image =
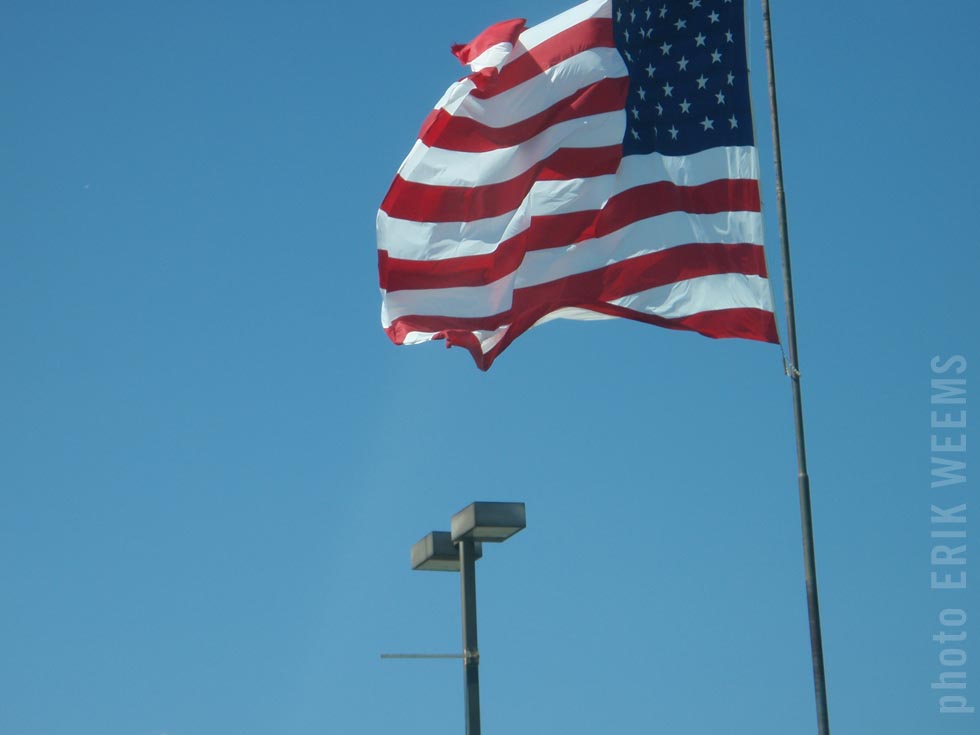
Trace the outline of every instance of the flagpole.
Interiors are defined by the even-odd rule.
[[[818,730],[819,735],[829,735],[829,723],[814,545],[810,488],[807,468],[793,289],[789,239],[781,156],[781,150],[769,0],[762,0],[772,125],[779,227],[782,255],[785,300],[787,321],[789,360],[787,370],[792,386],[799,480],[799,494],[810,636]]]

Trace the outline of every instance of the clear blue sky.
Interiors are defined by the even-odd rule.
[[[519,339],[485,375],[462,349],[392,347],[380,328],[374,233],[375,211],[427,111],[462,70],[447,49],[499,20],[522,15],[534,24],[573,4],[564,0],[322,2],[67,2],[8,0],[0,11],[0,721],[3,735],[165,735],[462,732],[462,685],[458,662],[381,662],[381,652],[448,652],[461,646],[456,575],[410,572],[409,546],[472,500],[526,500],[529,528],[506,544],[488,549],[478,568],[484,730],[488,733],[806,733],[815,731],[788,383],[776,347],[672,332],[638,324],[553,322]],[[980,718],[937,714],[940,610],[967,609],[968,697],[980,706],[980,559],[970,555],[968,592],[930,590],[930,504],[972,502],[977,486],[971,464],[966,486],[930,490],[930,360],[964,354],[971,400],[980,381],[976,48],[980,9],[968,0],[931,4],[856,0],[801,4],[776,0],[773,8],[832,728],[835,735],[977,733]],[[779,272],[760,7],[750,1],[753,80],[773,273]]]

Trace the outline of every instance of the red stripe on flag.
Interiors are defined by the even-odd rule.
[[[584,178],[616,173],[621,156],[621,145],[598,148],[561,149],[518,176],[504,182],[476,187],[454,187],[430,185],[406,181],[398,174],[380,208],[392,217],[415,222],[451,222],[470,221],[502,215],[515,210],[525,198],[536,180],[560,180]]]
[[[712,214],[727,211],[760,211],[758,181],[737,179],[716,181],[693,187],[681,187],[668,182],[657,182],[632,189],[611,198],[603,209],[533,217],[527,230],[501,243],[493,253],[440,260],[424,261],[391,258],[385,250],[379,250],[379,270],[381,287],[389,291],[487,285],[518,269],[525,252],[563,247],[605,235],[647,218],[678,211],[694,214]],[[637,243],[638,250],[645,246]]]
[[[675,330],[690,331],[712,338],[740,338],[775,344],[779,343],[774,314],[766,310],[753,308],[736,308],[702,312],[684,317],[671,319],[637,313],[630,310],[605,304],[596,304],[586,307],[594,311]],[[452,328],[442,323],[435,339],[447,339],[447,346],[459,346],[468,349],[479,369],[487,371],[503,350],[541,318],[546,315],[527,315],[526,324],[514,324],[499,342],[487,354],[483,354],[479,341],[474,333],[466,327]],[[395,344],[403,344],[408,333],[414,331],[434,331],[416,327],[406,320],[400,320],[384,331]]]
[[[633,222],[674,211],[682,211],[692,214],[713,214],[729,211],[760,212],[761,205],[757,179],[720,179],[696,186],[680,186],[664,181],[638,186],[611,197],[597,219],[595,236],[602,236]]]
[[[525,19],[513,19],[494,24],[481,33],[468,44],[456,44],[451,47],[452,53],[459,59],[462,64],[466,65],[493,46],[504,43],[515,44],[520,33],[524,30],[526,23]]]
[[[577,24],[549,38],[504,66],[496,76],[488,78],[478,73],[469,76],[478,87],[470,93],[474,98],[487,99],[520,85],[555,65],[589,49],[602,47],[615,48],[612,18],[592,18]]]
[[[560,308],[609,302],[638,292],[704,276],[735,273],[744,275],[766,277],[766,270],[763,247],[751,245],[703,244],[699,243],[672,248],[616,262],[602,268],[514,291],[511,313],[521,313],[531,310],[538,304],[552,304],[544,314]]]
[[[750,308],[723,309],[699,313],[683,317],[670,319],[648,314],[643,314],[621,307],[599,303],[583,308],[613,316],[680,331],[692,331],[711,338],[740,338],[775,344],[779,341],[773,313],[762,309]],[[467,349],[472,355],[477,366],[482,370],[487,371],[495,360],[514,340],[533,326],[544,314],[527,314],[519,323],[515,323],[492,349],[483,355],[479,342],[471,332],[452,332],[444,335],[448,346],[458,345]]]
[[[581,89],[543,111],[512,125],[501,127],[491,127],[468,117],[455,116],[442,109],[433,111],[424,125],[421,137],[422,142],[429,147],[462,152],[486,152],[515,146],[527,141],[557,124],[579,118],[621,110],[625,103],[629,87],[629,77],[602,80]]]
[[[600,268],[538,285],[515,289],[511,308],[498,314],[476,317],[406,315],[393,320],[393,325],[402,324],[406,326],[405,332],[412,331],[433,332],[445,329],[492,330],[513,322],[528,312],[539,314],[532,322],[555,310],[570,307],[589,308],[636,293],[684,280],[713,275],[734,274],[766,277],[763,247],[752,245],[693,244],[635,257]]]

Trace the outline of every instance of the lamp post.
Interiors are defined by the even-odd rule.
[[[451,520],[451,532],[432,532],[412,546],[411,555],[413,569],[437,571],[460,571],[462,626],[466,735],[480,735],[479,668],[479,653],[477,631],[475,561],[482,556],[482,542],[502,542],[526,527],[525,503],[475,502],[455,514]]]

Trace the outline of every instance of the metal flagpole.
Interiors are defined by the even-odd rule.
[[[762,0],[765,42],[768,71],[770,104],[772,121],[778,215],[782,256],[788,336],[789,364],[786,369],[792,385],[799,480],[799,493],[810,635],[818,729],[819,735],[830,735],[816,571],[809,478],[807,468],[794,305],[789,239],[781,157],[781,150],[769,0]]]

